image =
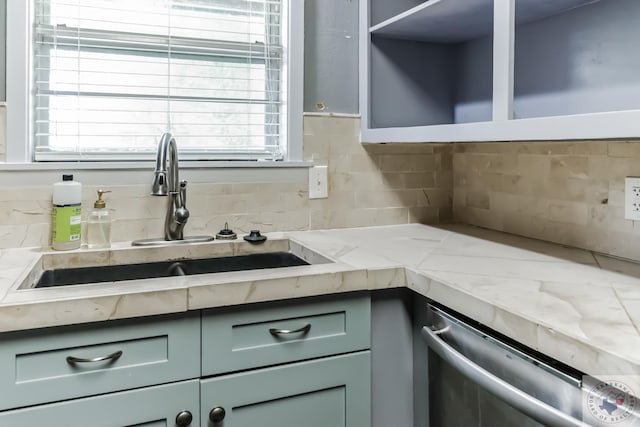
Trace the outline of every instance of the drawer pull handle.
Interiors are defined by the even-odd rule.
[[[82,363],[91,363],[104,361],[111,360],[115,360],[122,356],[123,352],[121,351],[117,351],[113,353],[106,356],[102,356],[93,358],[79,358],[71,356],[68,356],[66,359],[69,364]]]
[[[273,336],[292,334],[298,334],[296,333],[306,334],[310,331],[311,327],[311,323],[310,325],[309,323],[304,326],[298,329],[292,330],[282,329],[270,328],[269,330],[270,334],[275,335]]]

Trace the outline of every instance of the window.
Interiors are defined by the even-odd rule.
[[[251,160],[264,159],[279,160],[287,156],[289,118],[295,104],[288,99],[290,74],[296,71],[289,64],[290,41],[289,22],[293,18],[287,0],[34,0],[31,13],[32,25],[30,84],[31,101],[27,108],[31,149],[28,157],[36,161],[77,160],[132,160],[153,158],[160,135],[167,130],[175,135],[182,160]]]

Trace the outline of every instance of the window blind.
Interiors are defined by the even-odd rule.
[[[286,113],[287,5],[282,0],[34,0],[33,103],[34,160],[39,161],[64,160],[131,160],[153,158],[160,135],[167,130],[175,135],[182,159],[280,159],[286,145]]]

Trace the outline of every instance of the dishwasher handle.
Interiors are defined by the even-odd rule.
[[[444,360],[465,376],[521,412],[542,423],[551,427],[589,427],[590,425],[576,419],[541,401],[517,388],[487,371],[470,360],[443,341],[438,335],[446,331],[434,331],[425,326],[422,330],[422,334],[430,348]]]

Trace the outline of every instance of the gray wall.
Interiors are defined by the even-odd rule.
[[[305,0],[305,55],[304,112],[317,112],[358,113],[358,0]],[[318,108],[316,104],[323,104],[324,110]]]
[[[6,101],[6,42],[6,0],[0,0],[0,101]]]

